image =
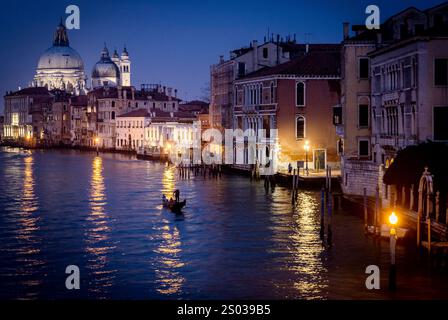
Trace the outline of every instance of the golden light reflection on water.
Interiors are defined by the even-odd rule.
[[[288,195],[281,191],[276,191],[273,195],[274,200],[272,203],[273,214],[272,218],[273,228],[273,240],[279,242],[274,252],[281,252],[285,254],[280,262],[285,270],[291,273],[291,282],[286,286],[292,286],[297,292],[298,296],[310,299],[318,299],[323,298],[328,287],[328,282],[326,276],[327,271],[322,262],[322,255],[325,249],[321,244],[320,234],[319,233],[320,223],[317,212],[319,212],[319,204],[312,194],[303,191],[299,193],[295,206],[291,206],[291,200]],[[289,246],[284,245],[285,233],[287,233],[289,240]]]
[[[163,225],[156,230],[158,234],[159,245],[155,250],[156,256],[155,267],[157,291],[161,294],[166,295],[172,295],[180,293],[185,282],[185,278],[182,276],[180,268],[184,267],[185,264],[181,261],[182,247],[180,233],[178,228],[167,220],[163,219],[162,221]],[[175,166],[166,166],[163,173],[162,182],[162,192],[170,197],[175,189]]]
[[[90,199],[89,197],[90,214],[87,220],[92,224],[87,231],[87,246],[86,251],[89,255],[89,268],[93,275],[94,283],[89,288],[90,291],[97,293],[105,293],[105,289],[112,286],[114,282],[116,271],[108,268],[109,258],[109,254],[115,247],[108,244],[110,229],[109,222],[109,218],[105,208],[107,201],[103,173],[103,163],[101,157],[94,157],[92,164],[92,173],[90,185]]]
[[[34,166],[34,159],[32,154],[24,158],[23,182],[22,195],[20,205],[20,210],[18,214],[18,222],[20,227],[17,231],[18,233],[17,238],[21,245],[19,251],[21,257],[17,260],[27,262],[24,266],[19,268],[16,272],[22,276],[32,276],[34,268],[32,268],[45,263],[35,256],[41,252],[40,245],[40,241],[36,234],[39,229],[38,224],[39,218],[36,214],[36,212],[39,208],[38,199],[35,193],[35,182],[33,170]],[[26,279],[21,282],[27,287],[39,287],[42,283],[42,279],[30,278]],[[30,298],[35,294],[29,291],[26,298]]]
[[[38,210],[38,203],[37,198],[34,191],[35,187],[35,182],[33,174],[33,167],[34,161],[33,156],[27,156],[24,160],[23,185],[22,196],[20,204],[19,222],[21,226],[18,237],[19,241],[32,241],[34,237],[33,233],[38,230],[37,222],[39,218],[33,214]],[[34,252],[40,249],[33,249]]]
[[[175,189],[175,176],[176,168],[173,166],[166,166],[164,169],[163,173],[162,182],[162,193],[164,193],[168,198],[171,197]]]

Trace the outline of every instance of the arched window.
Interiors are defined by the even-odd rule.
[[[274,90],[274,84],[275,83],[271,82],[270,91],[270,97],[271,103],[275,103]]]
[[[302,82],[297,82],[296,87],[296,105],[299,106],[305,106],[305,84]]]
[[[298,116],[296,119],[296,138],[299,139],[304,139],[305,137],[305,117],[301,116]]]
[[[113,110],[111,113],[111,119],[113,119],[114,121],[115,117],[115,113]]]

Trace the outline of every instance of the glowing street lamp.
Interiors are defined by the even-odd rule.
[[[398,223],[398,218],[394,211],[392,212],[389,217],[390,231],[390,246],[391,258],[390,262],[389,283],[389,290],[393,291],[394,290],[396,289],[396,268],[395,253],[397,237],[396,226]]]
[[[306,164],[305,164],[306,166],[306,172],[307,176],[309,176],[308,159],[308,153],[310,149],[309,141],[307,140],[305,141],[304,150],[305,148],[306,162],[305,160]]]

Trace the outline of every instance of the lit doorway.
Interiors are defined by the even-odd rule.
[[[313,150],[313,162],[315,171],[320,172],[318,171],[325,170],[326,166],[326,149],[317,149]]]

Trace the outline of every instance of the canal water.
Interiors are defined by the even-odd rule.
[[[415,247],[399,245],[397,250],[398,290],[392,294],[387,291],[389,254],[388,243],[374,240],[364,236],[362,221],[355,213],[336,211],[333,218],[333,247],[326,248],[320,239],[320,193],[311,191],[299,192],[297,204],[291,205],[291,192],[281,187],[266,191],[262,182],[251,182],[246,177],[224,176],[218,179],[196,177],[182,181],[174,167],[158,163],[137,160],[129,155],[84,153],[75,151],[30,151],[14,148],[1,148],[0,153],[0,299],[11,299],[239,299],[425,299],[448,298],[448,272],[429,267],[429,261],[415,252]],[[181,198],[187,198],[187,206],[182,216],[176,216],[161,207],[161,193],[171,194],[175,189],[181,189]],[[381,290],[368,291],[365,286],[365,270],[368,265],[379,265],[381,272]],[[67,265],[78,265],[81,276],[81,289],[68,291],[65,287]]]

